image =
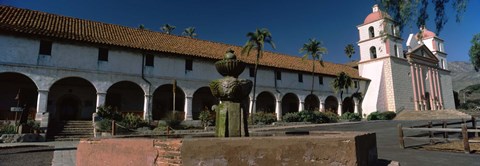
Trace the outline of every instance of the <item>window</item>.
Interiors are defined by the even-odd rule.
[[[254,77],[255,75],[255,73],[253,72],[255,72],[253,67],[250,67],[249,70],[249,75],[250,77]]]
[[[322,85],[323,85],[323,76],[319,76],[318,79],[319,77],[319,84]]]
[[[443,44],[441,42],[437,42],[438,44],[438,49],[437,47],[438,51],[444,52],[443,51]]]
[[[399,57],[398,49],[397,45],[394,45],[394,53],[395,57]]]
[[[395,28],[393,24],[391,26],[391,33],[394,37],[395,35]]]
[[[370,49],[371,60],[372,59],[376,59],[377,58],[376,49],[373,45]]]
[[[445,63],[444,59],[441,59],[440,64],[442,69],[445,69]]]
[[[154,55],[148,54],[147,54],[145,58],[145,66],[154,66]]]
[[[39,54],[44,55],[51,55],[52,46],[52,42],[51,41],[47,41],[41,40],[40,43]]]
[[[275,71],[275,76],[276,80],[281,80],[282,79],[281,76],[281,72],[279,71]]]
[[[359,82],[360,81],[354,81],[354,88],[358,88]]]
[[[303,76],[300,72],[298,75],[298,82],[303,82]]]
[[[104,48],[99,48],[98,55],[98,60],[101,61],[108,61],[108,49]]]
[[[193,60],[189,59],[186,59],[185,64],[185,70],[190,71],[194,70],[193,69]]]
[[[373,27],[369,27],[368,31],[369,29],[369,37],[371,38],[375,37],[374,28]]]

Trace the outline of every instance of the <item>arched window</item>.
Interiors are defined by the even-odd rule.
[[[373,45],[371,48],[370,46],[370,51],[371,59],[376,59],[377,58],[376,49]]]
[[[395,28],[393,24],[391,26],[391,33],[394,37],[395,35]]]
[[[375,37],[374,28],[373,27],[369,27],[369,34],[370,38],[371,38]]]
[[[394,53],[395,57],[399,57],[398,50],[398,49],[397,45],[394,45]]]

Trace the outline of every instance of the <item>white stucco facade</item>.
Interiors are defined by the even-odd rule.
[[[377,111],[383,112],[387,111],[420,110],[454,109],[452,85],[450,73],[446,64],[447,60],[443,40],[437,37],[431,32],[426,32],[420,42],[418,41],[412,33],[407,41],[407,49],[405,53],[403,48],[402,39],[398,37],[397,32],[398,30],[391,19],[387,14],[380,11],[377,6],[373,6],[373,11],[365,20],[364,24],[357,26],[360,38],[358,44],[360,48],[359,75],[371,80],[362,105],[365,114]]]

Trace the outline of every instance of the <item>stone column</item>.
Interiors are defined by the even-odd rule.
[[[434,82],[433,85],[434,89],[432,90],[435,91],[435,100],[434,98],[435,103],[434,103],[437,107],[438,109],[440,105],[439,104],[439,100],[438,87],[437,76],[436,78],[437,74],[434,69],[432,72],[433,74],[432,73],[433,78],[432,76]]]
[[[441,89],[441,84],[439,78],[438,70],[435,70],[435,74],[437,86],[437,92],[439,104],[439,109],[444,109],[443,105],[443,101]]]
[[[304,101],[299,101],[299,110],[297,111],[301,112],[299,111],[304,111]]]
[[[324,107],[325,109],[324,103],[321,99],[320,101],[319,104],[320,102],[319,107],[319,111],[321,112],[325,112],[325,111]]]
[[[96,107],[96,112],[98,112],[98,107],[103,106],[104,106],[106,98],[106,94],[108,93],[105,92],[97,92]]]
[[[337,114],[340,116],[342,115],[342,104],[340,101],[338,104]]]
[[[37,109],[35,119],[37,121],[42,121],[43,114],[47,112],[48,96],[49,90],[38,90],[37,105]]]
[[[412,84],[413,94],[415,109],[415,110],[419,110],[418,105],[417,90],[415,78],[415,73],[414,69],[413,64],[410,64],[410,68],[411,72],[410,72]]]
[[[423,106],[423,110],[427,110],[426,100],[425,95],[425,87],[423,74],[423,70],[421,66],[419,68],[420,76],[421,80],[420,78],[421,91],[422,99]]]
[[[256,112],[255,109],[256,111],[256,102],[254,103],[255,100],[253,99],[250,100],[249,111],[250,115]],[[253,108],[252,106],[253,104]]]
[[[152,95],[148,94],[145,94],[144,99],[144,106],[143,110],[144,114],[143,113],[144,117],[143,116],[144,120],[151,121],[152,119],[152,106],[151,108],[152,100],[151,102]]]
[[[184,106],[185,114],[185,118],[183,119],[188,120],[193,120],[192,107],[192,103],[193,97],[191,96],[186,96],[185,99],[185,108]]]
[[[283,120],[282,119],[282,106],[281,108],[282,103],[281,100],[277,100],[276,102],[275,111],[277,119],[277,121]]]
[[[423,110],[422,97],[421,93],[419,73],[419,69],[418,69],[419,67],[416,63],[415,65],[415,74],[418,93],[417,94],[419,106],[419,110]]]
[[[359,113],[359,108],[358,110],[359,105],[359,101],[355,98],[352,98],[354,102],[354,113]]]
[[[430,106],[432,110],[436,110],[435,104],[435,100],[434,99],[436,95],[435,93],[435,89],[433,85],[434,79],[433,75],[432,74],[432,69],[430,68],[428,68],[428,73],[427,73],[429,78],[429,82],[430,96]]]

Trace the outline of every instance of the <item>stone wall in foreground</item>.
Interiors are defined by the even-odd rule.
[[[147,165],[374,165],[377,160],[377,156],[376,137],[374,133],[344,132],[314,132],[309,135],[295,136],[288,136],[284,135],[255,137],[233,138],[169,138],[162,139],[134,138],[125,139],[119,138],[91,140],[82,140],[77,147],[77,159],[76,163],[80,166],[85,165]]]

